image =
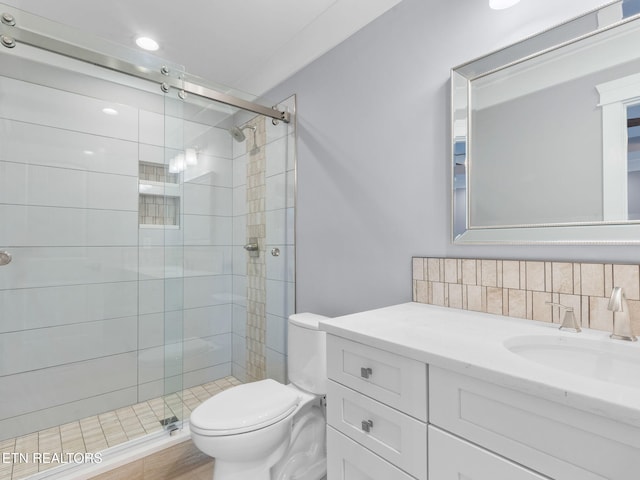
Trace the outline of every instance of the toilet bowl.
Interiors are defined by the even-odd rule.
[[[289,376],[292,383],[285,385],[270,379],[236,386],[224,391],[204,402],[192,412],[190,419],[191,436],[194,443],[203,453],[215,458],[214,471],[214,480],[320,480],[326,473],[326,420],[323,401],[326,390],[326,348],[325,333],[318,329],[318,321],[326,317],[310,314],[296,314],[289,318]]]

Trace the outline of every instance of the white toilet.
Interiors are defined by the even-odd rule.
[[[204,453],[215,458],[214,480],[318,480],[326,476],[326,421],[323,403],[327,385],[326,368],[326,334],[318,329],[318,322],[327,317],[306,313],[291,315],[288,324],[288,374],[291,384],[284,385],[270,379],[236,386],[222,392],[204,402],[193,411],[190,417],[190,429],[193,442]]]

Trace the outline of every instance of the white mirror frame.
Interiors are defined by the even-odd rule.
[[[607,5],[510,46],[454,68],[451,73],[451,207],[452,211],[451,220],[452,241],[456,244],[578,244],[640,245],[640,223],[606,221],[622,209],[626,210],[626,183],[624,189],[619,187],[620,172],[607,168],[616,178],[605,178],[605,220],[596,224],[532,225],[513,227],[495,227],[487,228],[469,227],[469,177],[472,165],[467,160],[471,113],[470,109],[471,81],[496,70],[540,56],[564,46],[631,22],[636,22],[640,29],[640,13],[623,19],[622,1],[618,0]],[[626,119],[626,105],[640,101],[640,74],[597,86],[603,115],[603,157],[609,163],[623,165],[626,179],[626,132],[618,121],[623,111]],[[464,143],[464,161],[458,160],[458,169],[464,170],[464,178],[458,175],[457,187],[464,183],[464,198],[456,194],[456,144]],[[595,29],[582,25],[599,25]],[[625,143],[623,152],[621,138]]]

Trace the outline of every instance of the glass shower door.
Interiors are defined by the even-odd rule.
[[[182,315],[182,277],[180,273],[182,241],[178,231],[169,223],[180,216],[163,204],[160,209],[143,209],[147,186],[163,190],[160,197],[170,197],[182,187],[160,177],[165,155],[165,98],[157,85],[22,45],[12,50],[0,49],[0,252],[0,287],[0,440],[27,436],[33,432],[84,419],[82,425],[73,426],[85,439],[85,447],[93,453],[127,440],[131,435],[123,430],[105,428],[106,422],[119,418],[112,412],[164,395],[166,383],[180,382],[181,367],[164,365],[167,339],[181,346],[182,330],[167,318]],[[134,435],[162,429],[155,418]],[[143,229],[149,218],[155,229]],[[143,176],[155,178],[144,185]],[[102,432],[100,438],[88,434]]]
[[[284,383],[287,379],[286,365],[287,339],[287,318],[295,310],[295,240],[294,236],[295,206],[295,126],[260,116],[238,114],[227,127],[243,129],[245,139],[233,142],[233,283],[234,299],[233,322],[233,375],[242,381],[250,381],[272,378]],[[295,96],[277,106],[295,114]],[[247,251],[254,243],[258,248],[254,251]]]

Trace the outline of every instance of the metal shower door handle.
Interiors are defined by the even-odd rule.
[[[12,261],[12,256],[9,252],[5,251],[0,251],[0,266],[4,266],[8,264]]]

